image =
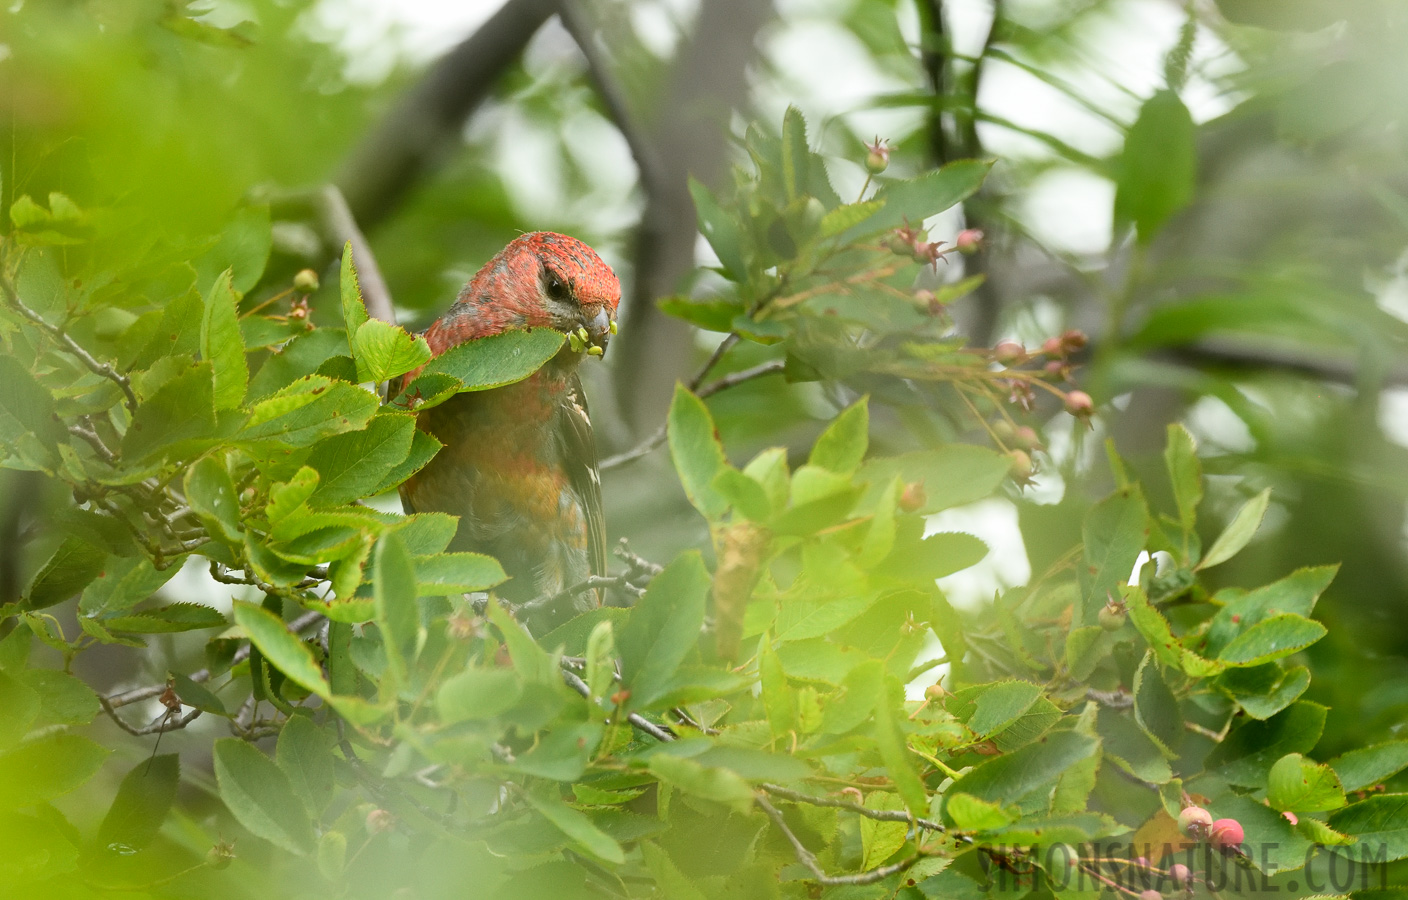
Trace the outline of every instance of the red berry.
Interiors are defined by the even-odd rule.
[[[1212,844],[1220,849],[1226,849],[1240,845],[1244,840],[1244,829],[1236,819],[1222,818],[1212,823],[1209,838]]]
[[[1082,418],[1090,416],[1094,410],[1094,404],[1092,399],[1085,391],[1075,390],[1066,394],[1065,406],[1068,412],[1077,417]]]
[[[1188,806],[1183,809],[1178,818],[1178,825],[1181,832],[1190,837],[1201,839],[1206,836],[1213,823],[1212,817],[1208,811],[1196,806]]]

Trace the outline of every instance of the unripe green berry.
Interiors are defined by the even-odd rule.
[[[1118,609],[1109,605],[1101,607],[1097,615],[1098,624],[1105,630],[1113,632],[1122,628],[1128,618],[1124,609]]]
[[[1181,811],[1178,818],[1178,824],[1180,832],[1187,836],[1201,840],[1207,835],[1213,823],[1212,817],[1208,811],[1196,806],[1188,806]]]
[[[306,268],[301,270],[294,276],[293,283],[296,290],[304,294],[315,292],[319,286],[319,277],[316,271]]]

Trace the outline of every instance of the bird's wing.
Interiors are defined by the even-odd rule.
[[[567,394],[559,412],[558,432],[563,451],[562,458],[570,486],[580,499],[585,516],[591,574],[605,576],[607,567],[606,532],[597,451],[585,394],[579,377],[574,372],[569,382]]]

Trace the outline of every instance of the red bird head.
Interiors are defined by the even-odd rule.
[[[585,332],[587,349],[596,348],[595,356],[603,353],[615,326],[615,317],[621,294],[617,277],[590,247],[575,238],[551,232],[535,232],[519,236],[483,266],[461,292],[453,306],[424,333],[435,355],[466,341],[497,334],[511,328],[548,327],[570,335]]]

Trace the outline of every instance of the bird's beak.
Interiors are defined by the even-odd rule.
[[[593,317],[583,322],[583,327],[586,332],[586,342],[588,346],[588,354],[603,356],[611,335],[615,332],[614,324],[604,304]]]

